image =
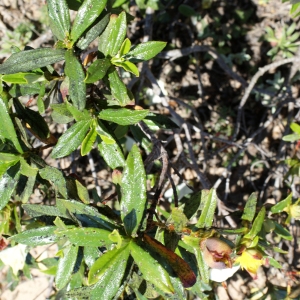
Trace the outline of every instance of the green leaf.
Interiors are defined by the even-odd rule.
[[[89,198],[89,194],[87,188],[81,184],[78,180],[75,180],[76,187],[78,195],[80,199],[83,203],[88,204],[90,203]]]
[[[111,68],[111,70],[108,74],[109,84],[111,91],[112,95],[119,104],[121,106],[126,106],[126,105],[131,103],[132,101],[129,96],[127,88],[123,82],[120,78],[116,69],[115,68]]]
[[[73,228],[66,230],[60,230],[56,232],[56,235],[61,238],[67,238],[71,243],[76,245],[79,246],[102,247],[106,247],[111,246],[112,242],[109,238],[110,231],[102,229],[89,227],[84,227],[82,228]]]
[[[130,237],[130,235],[135,236],[142,219],[144,212],[147,198],[146,193],[146,176],[143,161],[138,146],[134,145],[129,153],[124,167],[121,184],[121,218],[124,223],[126,232]]]
[[[42,81],[45,81],[45,76],[44,78],[43,74],[31,73],[25,72],[27,73],[21,73],[2,75],[1,77],[2,81],[13,84],[30,84]]]
[[[165,259],[175,272],[179,278],[183,285],[183,287],[188,288],[192,287],[196,282],[196,277],[190,266],[180,257],[175,253],[156,240],[145,234],[144,234],[143,238],[144,240],[150,248],[152,250],[156,252],[162,257]]]
[[[78,40],[78,39],[84,32],[96,19],[101,13],[103,10],[106,4],[107,0],[96,0],[98,1],[90,0],[85,0],[78,10],[77,14],[74,21],[71,31],[70,38],[73,44]]]
[[[54,234],[54,231],[58,228],[55,226],[45,226],[45,227],[34,229],[26,230],[21,233],[18,234],[11,237],[10,240],[33,247],[40,245],[44,245],[49,244],[56,242],[59,238]]]
[[[61,289],[66,286],[66,285],[69,281],[73,272],[77,258],[78,252],[78,246],[74,245],[70,245],[65,247],[62,251],[63,251],[63,257],[59,259],[56,276],[55,279],[57,289]]]
[[[51,216],[68,218],[69,216],[65,215],[67,214],[62,214],[60,210],[57,207],[49,205],[31,204],[23,204],[22,206],[29,216],[33,218],[41,216]]]
[[[257,196],[257,194],[256,193],[252,193],[248,199],[246,203],[242,217],[242,219],[247,221],[252,222],[256,212]]]
[[[98,247],[94,247],[86,246],[84,248],[84,260],[87,265],[89,268],[90,269],[91,267],[95,262],[102,254]]]
[[[122,67],[125,71],[133,73],[135,76],[139,77],[139,71],[135,64],[131,63],[133,62],[128,61],[124,61],[120,62],[116,61],[112,61],[113,64],[119,67]]]
[[[85,204],[74,200],[72,200],[56,199],[56,203],[59,210],[60,210],[61,214],[70,216],[70,213],[74,215],[79,219],[83,217],[85,221],[91,220],[95,226],[100,227],[102,227],[111,231],[115,229],[115,225],[111,223],[111,221],[105,216],[99,213],[96,209]]]
[[[293,193],[289,194],[287,198],[281,201],[275,205],[271,208],[271,212],[274,214],[277,213],[281,213],[285,208],[289,207],[292,203],[292,194]]]
[[[154,41],[150,41],[148,42],[142,43],[134,47],[131,51],[127,53],[126,58],[131,61],[134,62],[146,61],[152,58],[162,51],[162,49],[166,46],[166,42]]]
[[[107,71],[111,65],[110,60],[106,58],[102,59],[99,59],[95,61],[91,64],[87,70],[87,74],[85,80],[86,83],[93,83],[101,79],[106,75]]]
[[[0,98],[0,117],[1,121],[0,132],[0,138],[3,142],[7,141],[11,142],[19,153],[23,153],[23,151],[18,139],[15,131],[14,126],[10,117],[5,103],[3,99]]]
[[[74,120],[74,118],[68,108],[68,107],[67,103],[62,103],[60,104],[51,104],[50,106],[53,110],[51,117],[53,118],[54,122],[61,124],[65,124],[70,122]]]
[[[275,227],[274,232],[279,236],[287,240],[292,241],[293,239],[293,237],[288,230],[281,225],[276,222],[275,223]]]
[[[131,42],[127,37],[123,42],[120,48],[119,52],[119,56],[121,57],[128,53],[130,49],[131,45]]]
[[[91,121],[79,121],[71,127],[59,138],[58,142],[54,148],[53,147],[52,156],[54,158],[60,158],[68,155],[72,152],[77,149],[77,148],[81,143],[83,141],[90,126]]]
[[[14,106],[18,115],[18,117],[24,121],[26,125],[26,128],[29,129],[32,134],[42,141],[46,142],[50,135],[50,131],[46,122],[42,116],[39,113],[28,108],[23,106],[17,98],[13,99]]]
[[[27,72],[32,70],[50,65],[60,61],[64,60],[66,51],[63,49],[41,48],[39,49],[27,50],[12,54],[4,63],[0,65],[0,74],[12,74],[22,72]]]
[[[96,261],[90,269],[88,276],[88,284],[91,285],[95,283],[107,272],[109,272],[109,268],[113,268],[119,263],[123,264],[122,268],[124,273],[127,262],[129,255],[129,249],[128,242],[125,246],[108,251],[104,254],[97,260]],[[118,285],[117,288],[119,287]]]
[[[65,59],[66,63],[65,68],[65,73],[69,78],[70,82],[69,89],[69,94],[74,106],[79,110],[81,111],[85,108],[86,100],[86,86],[84,81],[85,79],[85,75],[81,64],[78,60],[73,51],[73,49],[70,49],[66,51]]]
[[[104,125],[99,119],[98,121],[98,125],[96,129],[98,134],[100,137],[102,141],[98,143],[98,149],[101,155],[107,164],[110,168],[115,169],[118,167],[123,167],[125,163],[125,159],[122,151],[120,147],[113,138],[110,134],[107,129]]]
[[[196,227],[201,228],[210,228],[212,225],[214,217],[214,215],[218,199],[216,194],[216,190],[214,189],[209,190],[211,191],[202,191],[206,194],[201,197],[201,203],[202,211],[200,217],[197,222]]]
[[[112,108],[108,108],[101,111],[98,118],[108,121],[116,123],[120,125],[128,125],[135,124],[144,119],[147,115],[149,111],[147,110],[135,110],[124,108],[115,108],[117,109]]]
[[[181,4],[180,6],[179,4],[178,10],[180,13],[187,17],[197,16],[197,12],[190,6],[185,4]]]
[[[6,173],[6,172],[10,167],[14,165],[19,161],[20,161],[20,157],[21,156],[8,153],[0,153],[0,177],[2,177],[2,175]]]
[[[53,167],[48,166],[38,171],[40,175],[43,179],[50,181],[53,185],[57,193],[58,191],[63,197],[67,198],[67,195],[66,182],[62,172],[59,170]]]
[[[102,275],[96,284],[92,285],[88,287],[84,287],[71,291],[67,293],[67,297],[69,297],[72,299],[78,299],[87,298],[92,300],[105,299],[112,299],[116,294],[120,286],[123,279],[126,268],[128,256],[128,246],[122,249],[119,254],[112,258],[111,262],[107,264],[103,263],[105,267],[102,274],[102,270],[100,271]],[[110,251],[105,254],[109,255]]]
[[[95,122],[93,122],[89,132],[88,133],[82,143],[81,150],[81,156],[87,155],[92,149],[94,143],[95,143],[97,135],[96,126]]]
[[[296,133],[292,134],[290,134],[282,137],[282,140],[288,142],[294,142],[300,140],[300,134]]]
[[[107,25],[109,21],[110,14],[106,14],[103,18],[94,25],[82,36],[81,37],[76,44],[76,46],[82,50],[86,49],[89,45],[92,42],[101,34]]]
[[[67,4],[65,0],[48,0],[47,3],[48,8],[49,24],[51,29],[53,33],[58,39],[63,41],[66,37],[68,37],[70,29],[70,20],[69,9]]]
[[[0,210],[2,210],[10,200],[11,196],[15,189],[20,175],[20,166],[21,165],[17,164],[8,169],[3,175],[0,179]]]
[[[290,127],[292,130],[294,132],[300,135],[300,125],[299,125],[296,123],[291,123]]]
[[[116,169],[115,168],[124,166],[125,162],[125,159],[123,153],[121,149],[117,143],[112,144],[108,144],[102,141],[98,145],[98,150],[108,166],[112,169]]]
[[[174,293],[174,287],[173,287],[168,273],[151,255],[138,245],[132,240],[129,245],[130,245],[130,252],[135,262],[138,266],[143,275],[144,279],[155,285],[157,288],[166,293]]]
[[[22,156],[20,159],[21,166],[20,171],[20,173],[23,175],[29,177],[36,177],[36,176],[38,172],[38,168],[34,167],[33,167],[29,164],[28,163]]]
[[[14,84],[9,91],[10,95],[13,97],[18,97],[28,95],[32,95],[39,94],[40,92],[41,86],[40,88],[40,83],[35,83],[33,84],[26,84],[18,85]]]
[[[120,49],[126,35],[127,26],[126,17],[126,13],[122,12],[119,16],[113,15],[110,16],[110,20],[108,25],[103,33],[99,38],[99,45],[98,47],[99,51],[103,53],[105,57],[109,55],[110,56],[112,57],[116,55]]]
[[[262,208],[258,214],[254,221],[251,229],[244,237],[244,238],[253,240],[258,234],[261,230],[264,220],[266,211],[265,207],[262,207]]]

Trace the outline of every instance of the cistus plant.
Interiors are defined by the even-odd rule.
[[[9,264],[6,253],[23,253],[24,260],[12,265],[15,276],[21,270],[28,275],[28,269],[43,266],[43,272],[55,276],[55,287],[59,298],[80,299],[154,298],[160,296],[166,299],[185,299],[192,295],[203,299],[207,298],[206,291],[211,291],[210,280],[221,282],[232,276],[240,267],[248,271],[254,278],[259,266],[268,264],[281,267],[269,253],[279,250],[267,240],[267,233],[274,234],[283,239],[292,240],[291,234],[274,218],[268,217],[265,207],[257,207],[257,197],[253,194],[249,199],[241,217],[241,226],[236,229],[216,228],[214,222],[218,198],[214,189],[194,193],[171,205],[171,211],[163,211],[156,200],[148,199],[144,162],[141,152],[143,132],[137,125],[148,124],[150,128],[169,128],[175,125],[165,117],[153,113],[135,104],[134,97],[119,75],[119,68],[139,77],[139,71],[136,64],[154,58],[167,44],[161,41],[150,41],[132,46],[126,34],[129,16],[118,8],[125,1],[88,0],[82,1],[48,0],[49,22],[56,42],[53,48],[34,49],[27,47],[23,50],[13,47],[13,53],[0,67],[0,116],[1,120],[0,135],[0,218],[1,248],[0,259]],[[113,207],[94,192],[92,198],[78,176],[68,174],[48,164],[42,157],[43,149],[52,148],[51,158],[58,160],[72,154],[80,146],[81,157],[89,154],[95,144],[100,155],[112,171],[112,181],[116,188],[115,198],[118,205]],[[35,260],[28,252],[31,247],[57,243],[56,259]],[[67,124],[67,130],[57,139],[51,132],[43,114],[47,108],[51,109],[52,124]],[[45,191],[50,204],[34,204],[28,203],[35,188]],[[121,138],[130,131],[137,141],[126,156],[121,144]],[[21,96],[36,95],[38,111],[34,111],[22,103]],[[86,49],[98,37],[98,48],[91,53]],[[51,65],[62,62],[63,73],[59,72]],[[69,9],[78,11],[71,25]],[[153,187],[155,198],[160,195]],[[36,140],[43,146],[34,146]],[[222,270],[229,271],[225,277]],[[273,213],[279,213],[276,207]]]

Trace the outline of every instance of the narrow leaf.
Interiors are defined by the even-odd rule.
[[[13,236],[10,239],[18,243],[24,244],[33,247],[40,245],[44,245],[49,244],[56,242],[59,238],[54,234],[54,231],[58,228],[55,226],[46,226],[44,227],[35,229],[31,229],[23,231],[23,232]]]
[[[92,149],[94,143],[95,143],[97,135],[96,126],[91,126],[90,130],[86,136],[82,143],[81,150],[81,156],[87,155]]]
[[[215,189],[211,189],[208,193],[208,191],[201,191],[207,194],[203,197],[201,197],[201,203],[202,211],[199,219],[196,225],[196,227],[201,228],[210,228],[212,225],[214,217],[214,215],[218,199],[216,194],[216,190]]]
[[[110,251],[108,251],[99,258],[93,265],[90,269],[88,276],[88,284],[90,285],[95,283],[107,272],[109,272],[109,269],[113,267],[112,266],[116,264],[116,262],[125,264],[125,267],[129,256],[129,247],[127,243],[126,245],[120,248],[116,248]]]
[[[66,50],[65,61],[66,59],[65,73],[69,78],[70,82],[69,89],[69,94],[72,101],[74,105],[78,110],[82,110],[85,108],[86,100],[86,86],[84,81],[85,77],[84,71],[83,71],[81,63],[78,60],[73,51],[73,49]]]
[[[257,194],[256,193],[252,193],[248,199],[246,203],[242,217],[242,219],[247,221],[252,222],[256,212],[257,196]]]
[[[119,67],[122,67],[125,71],[133,73],[135,76],[139,77],[139,71],[135,64],[131,63],[133,62],[128,61],[125,61],[121,62],[113,62],[113,64]]]
[[[118,108],[116,109],[111,108],[103,110],[99,113],[99,118],[108,121],[116,123],[120,125],[130,125],[135,124],[144,119],[147,115],[149,111],[144,109],[140,110],[135,110],[124,108]]]
[[[51,29],[53,33],[58,39],[63,41],[67,36],[68,38],[70,27],[70,20],[69,9],[67,4],[65,0],[47,0],[49,23]]]
[[[261,230],[264,220],[266,211],[265,207],[262,207],[262,208],[256,217],[254,221],[251,229],[244,237],[244,238],[248,238],[253,240],[258,234]]]
[[[68,155],[75,150],[76,150],[83,140],[90,126],[90,121],[79,121],[71,127],[59,138],[58,142],[54,148],[53,147],[52,156],[54,158],[60,158]]]
[[[112,95],[119,104],[120,106],[124,106],[131,103],[132,102],[128,94],[128,91],[125,85],[118,75],[118,73],[115,68],[112,68],[112,72],[111,70],[108,75],[109,83]]]
[[[76,45],[77,47],[83,50],[87,48],[91,42],[93,42],[103,31],[107,25],[109,21],[110,14],[106,14],[101,20],[94,25],[86,32],[84,36],[81,37],[78,41]]]
[[[290,193],[287,198],[281,201],[275,205],[271,208],[271,212],[274,214],[277,213],[281,213],[285,208],[289,207],[292,203],[292,193]]]
[[[103,33],[99,38],[99,48],[98,46],[99,51],[103,53],[105,57],[109,55],[110,56],[112,57],[116,55],[120,49],[122,45],[124,39],[126,35],[127,24],[126,21],[126,14],[127,13],[123,12],[118,16],[114,15],[114,14],[110,16],[110,20],[108,25]]]
[[[76,245],[79,246],[102,247],[106,247],[111,246],[112,242],[109,238],[110,231],[102,229],[89,227],[85,227],[87,228],[73,228],[66,230],[61,230],[56,232],[56,235],[61,238],[67,238],[71,243]]]
[[[179,278],[183,285],[183,287],[188,288],[193,286],[196,282],[196,276],[189,265],[180,257],[175,253],[169,249],[167,248],[161,243],[157,241],[149,236],[145,234],[144,234],[143,238],[145,243],[154,251],[160,254],[169,264],[175,272]]]
[[[111,65],[110,60],[106,58],[102,59],[99,59],[95,61],[91,64],[87,70],[87,77],[85,78],[85,82],[88,83],[93,83],[103,78],[107,72],[107,71]]]
[[[128,52],[126,56],[130,61],[135,62],[146,61],[152,58],[162,51],[165,46],[166,46],[166,42],[154,41],[150,41],[145,43],[140,44],[135,47],[129,52]]]
[[[143,161],[138,147],[135,144],[128,155],[124,169],[121,184],[121,218],[124,223],[125,229],[128,235],[135,236],[143,216],[147,198],[146,195],[146,176]]]
[[[144,279],[155,285],[157,288],[166,293],[173,293],[174,289],[171,283],[169,274],[151,255],[139,246],[132,240],[130,243],[130,252],[135,262],[138,266],[143,275]]]
[[[78,253],[78,246],[73,245],[69,245],[63,249],[63,257],[59,259],[56,276],[55,279],[57,289],[62,289],[69,281],[71,277],[76,261]]]
[[[73,24],[70,36],[72,43],[75,43],[78,39],[84,32],[96,19],[101,13],[103,10],[106,4],[107,0],[96,0],[98,1],[90,0],[85,0],[78,10],[78,11]]]
[[[66,50],[62,49],[40,48],[41,49],[36,49],[23,51],[12,54],[4,63],[0,65],[0,74],[12,74],[20,72],[27,72],[39,68],[44,67],[57,62],[64,60]]]
[[[19,160],[20,162],[20,157],[21,156],[8,153],[0,153],[0,177],[12,166],[16,164]]]
[[[40,175],[43,179],[50,181],[53,185],[56,191],[60,193],[63,197],[67,198],[67,194],[66,183],[65,179],[61,171],[53,167],[48,166],[38,171]]]
[[[19,153],[23,153],[23,151],[18,139],[16,133],[14,126],[10,117],[5,103],[3,99],[0,98],[0,117],[1,121],[0,132],[0,138],[3,142],[8,141],[6,142],[11,142],[16,149]]]
[[[8,169],[3,175],[0,179],[0,210],[4,208],[11,198],[11,196],[15,189],[20,175],[20,166],[21,165],[17,164]]]

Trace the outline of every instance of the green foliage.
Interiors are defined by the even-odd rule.
[[[294,32],[296,28],[296,23],[294,22],[289,26],[285,25],[276,30],[269,27],[265,29],[266,31],[265,40],[269,42],[272,47],[273,48],[268,51],[267,55],[272,57],[273,61],[277,55],[281,54],[283,58],[288,58],[293,57],[299,45],[299,42],[296,42],[300,36],[300,32]]]
[[[142,147],[149,153],[153,148],[138,125],[147,124],[150,130],[176,129],[176,124],[165,116],[152,113],[147,109],[134,105],[134,98],[119,74],[119,68],[139,77],[137,64],[154,58],[167,44],[161,41],[150,41],[132,46],[126,35],[128,20],[127,14],[116,9],[127,1],[61,0],[48,0],[49,26],[57,40],[53,48],[16,50],[0,67],[1,89],[8,97],[0,97],[0,116],[2,123],[0,130],[0,234],[5,235],[13,248],[17,244],[33,247],[56,243],[59,248],[55,258],[41,261],[47,268],[44,272],[55,276],[55,282],[58,298],[62,294],[69,298],[110,299],[131,295],[139,299],[158,297],[169,299],[184,299],[188,294],[202,299],[206,298],[204,292],[209,290],[210,274],[214,263],[221,264],[225,270],[235,265],[247,268],[242,258],[247,251],[256,250],[266,259],[268,250],[278,250],[266,240],[266,233],[270,232],[277,238],[291,240],[291,235],[285,227],[291,217],[299,218],[299,200],[293,202],[290,197],[270,208],[257,206],[257,198],[254,193],[249,198],[242,214],[240,228],[233,229],[213,227],[219,200],[215,189],[196,192],[176,203],[172,203],[169,210],[156,215],[155,210],[160,208],[155,202],[150,206]],[[56,160],[73,154],[79,146],[81,156],[89,155],[93,147],[113,171],[112,181],[116,189],[114,206],[95,194],[90,194],[79,178],[66,175],[66,171],[50,166],[38,155],[45,147],[35,147],[35,138],[52,148],[51,158]],[[35,186],[44,191],[48,204],[27,204]],[[97,50],[90,65],[80,60],[85,49],[98,38]],[[38,112],[31,110],[21,102],[23,95],[39,94]],[[141,145],[135,144],[126,152],[122,147],[122,139],[129,131]],[[66,129],[57,140],[50,132],[51,124],[67,124]],[[181,4],[178,11],[185,16],[197,17],[197,13],[189,6]],[[269,211],[274,215],[286,212],[290,215],[285,224],[269,218]],[[159,1],[136,1],[142,11],[147,5],[155,9],[161,7]],[[59,75],[52,65],[63,60],[64,73]],[[97,81],[101,81],[101,97],[89,92],[95,88]],[[51,109],[51,123],[42,114],[49,105]],[[71,25],[69,8],[77,11],[75,19]],[[245,60],[247,55],[243,54],[227,58]],[[236,236],[235,244],[225,237],[230,234]],[[63,102],[49,100],[60,94]],[[27,273],[30,265],[27,260],[22,272]],[[292,129],[299,135],[299,126],[293,124]],[[294,28],[289,27],[286,35],[293,34]],[[203,3],[204,9],[209,9],[210,3]],[[279,263],[272,259],[272,265],[280,267]],[[245,15],[238,12],[241,19],[248,19]]]

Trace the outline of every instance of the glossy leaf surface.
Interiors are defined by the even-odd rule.
[[[40,170],[39,169],[39,173],[42,178],[47,180],[51,182],[53,185],[56,191],[60,193],[63,197],[67,198],[67,195],[66,182],[62,172],[56,168],[48,166],[44,168]]]
[[[196,225],[196,227],[201,228],[210,228],[212,225],[214,217],[214,215],[218,199],[216,194],[216,190],[214,189],[209,190],[211,191],[206,191],[205,195],[201,196],[201,209],[202,211],[200,216]]]
[[[266,211],[265,207],[262,207],[262,208],[256,217],[254,221],[251,230],[243,237],[245,238],[254,239],[258,234],[261,231],[262,225],[263,224],[266,212]]]
[[[71,127],[59,138],[58,142],[54,148],[53,147],[52,156],[54,158],[58,158],[63,157],[68,155],[76,149],[81,143],[83,141],[90,126],[90,121],[79,121]]]
[[[175,253],[169,249],[164,246],[163,244],[156,240],[145,234],[144,233],[143,239],[152,250],[158,253],[166,260],[175,272],[179,278],[183,285],[183,287],[188,288],[193,286],[196,282],[196,277],[190,266],[180,257]]]
[[[12,74],[22,72],[27,72],[39,68],[64,60],[66,50],[62,49],[40,48],[38,49],[28,50],[15,53],[10,56],[4,63],[0,65],[0,74]]]
[[[99,38],[99,45],[98,47],[99,51],[103,53],[105,57],[109,55],[111,57],[115,56],[118,52],[120,49],[124,39],[126,35],[127,24],[126,21],[126,16],[125,12],[123,12],[118,16],[114,15],[114,14],[110,16],[110,20],[108,25],[103,33]]]
[[[122,80],[120,78],[115,68],[110,71],[108,75],[108,76],[110,88],[113,96],[120,106],[124,106],[132,102],[128,94],[127,88],[126,87]]]
[[[166,46],[166,42],[153,41],[149,41],[138,45],[131,50],[131,51],[127,53],[126,57],[130,60],[137,62],[142,61],[146,61],[152,58],[162,51],[162,49]]]
[[[54,231],[58,228],[55,226],[47,226],[35,229],[31,229],[23,231],[23,232],[13,236],[9,239],[15,240],[13,241],[33,247],[40,245],[44,245],[56,242],[59,238],[54,234]]]
[[[77,40],[84,32],[96,19],[101,13],[104,8],[106,4],[107,0],[85,0],[78,10],[78,11],[73,24],[70,36],[72,43],[76,42]]]
[[[49,19],[49,24],[51,29],[53,33],[58,39],[63,41],[69,34],[70,28],[70,20],[69,9],[67,4],[65,0],[47,0],[48,13]]]
[[[23,151],[18,139],[16,133],[13,123],[9,115],[7,107],[5,102],[0,97],[0,117],[1,121],[0,132],[0,139],[3,141],[7,140],[5,141],[11,142],[16,149],[19,153],[23,153]]]
[[[99,258],[93,265],[90,269],[88,276],[88,281],[89,285],[96,283],[105,273],[110,272],[109,269],[119,263],[123,264],[123,270],[125,266],[126,266],[129,255],[129,247],[127,243],[125,246],[108,251]],[[116,272],[115,275],[117,275]]]
[[[121,218],[124,223],[125,229],[128,235],[135,236],[143,216],[147,198],[146,193],[146,176],[143,161],[138,147],[135,144],[128,155],[125,166],[123,172],[121,184]]]
[[[2,176],[0,179],[0,209],[3,209],[10,200],[14,190],[18,182],[18,181],[20,174],[20,166],[21,165],[17,164],[8,169]]]
[[[247,221],[252,222],[256,212],[257,197],[256,193],[252,193],[248,199],[246,203],[242,217],[242,219]]]
[[[173,293],[174,289],[171,283],[169,274],[150,254],[139,246],[133,241],[130,244],[130,253],[143,275],[144,279],[155,285],[159,289],[166,293]]]
[[[59,260],[55,279],[57,289],[62,289],[69,281],[73,271],[76,262],[78,251],[78,246],[74,245],[68,245],[70,246],[66,246],[63,250],[63,258],[62,256]]]
[[[71,243],[76,245],[78,246],[101,247],[107,247],[112,244],[112,242],[109,238],[110,231],[109,231],[102,229],[89,227],[83,228],[73,228],[66,230],[61,230],[56,232],[57,237],[66,237]]]
[[[85,108],[86,98],[86,88],[84,80],[85,79],[85,75],[81,64],[78,60],[73,51],[73,49],[69,49],[71,50],[67,50],[65,57],[66,64],[65,69],[65,73],[69,78],[70,83],[69,84],[69,94],[74,106],[79,110],[83,110]]]
[[[148,112],[148,110],[135,110],[124,108],[115,108],[117,109],[111,108],[107,108],[109,109],[102,110],[99,115],[99,118],[108,121],[116,123],[120,125],[130,125],[135,124],[142,120],[147,116]]]
[[[79,39],[76,45],[79,48],[83,50],[87,48],[91,42],[93,42],[103,31],[107,25],[109,21],[110,14],[106,14],[103,18],[90,28],[85,34],[85,35],[80,38]]]
[[[91,64],[87,70],[87,77],[85,78],[85,82],[88,83],[93,83],[103,78],[111,65],[110,60],[106,58],[102,59],[99,59],[95,61]]]
[[[19,155],[15,155],[10,153],[0,153],[0,177],[2,177],[2,176],[10,167],[14,165],[19,161],[20,161],[20,157]]]
[[[81,150],[81,155],[83,156],[88,154],[92,149],[94,143],[95,143],[97,135],[96,127],[95,122],[93,122],[89,132],[88,133],[84,139],[82,143]]]

